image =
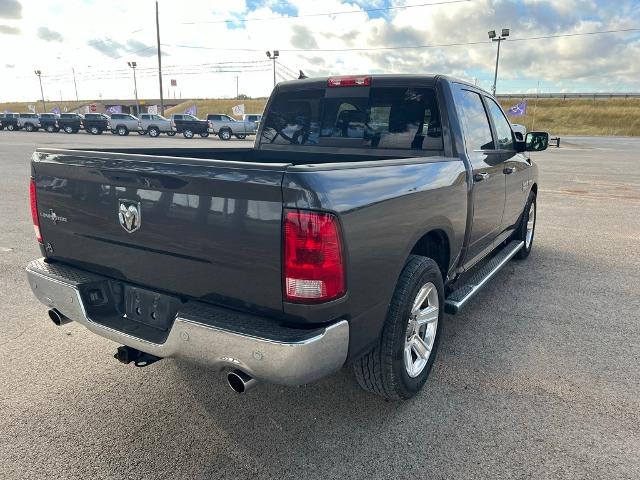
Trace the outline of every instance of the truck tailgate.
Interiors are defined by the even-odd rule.
[[[41,230],[48,257],[114,278],[158,290],[220,304],[275,313],[282,311],[281,262],[282,175],[287,164],[265,164],[82,151],[41,149],[33,155],[32,172],[36,185]]]

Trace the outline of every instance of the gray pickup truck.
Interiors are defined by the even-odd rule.
[[[525,259],[531,252],[535,230],[538,169],[525,152],[545,150],[549,135],[530,131],[523,142],[517,141],[505,114],[490,94],[470,84],[444,76],[412,75],[376,75],[306,79],[281,83],[272,91],[254,148],[221,149],[149,148],[87,150],[39,149],[33,154],[30,193],[33,224],[43,257],[27,264],[28,280],[36,297],[49,308],[49,317],[57,326],[74,321],[119,344],[115,358],[144,367],[164,358],[182,358],[226,372],[229,385],[240,393],[260,382],[295,385],[312,382],[349,364],[362,388],[389,399],[409,399],[423,387],[435,358],[447,314],[456,314],[512,258]]]
[[[244,139],[249,135],[255,135],[257,130],[257,125],[255,121],[237,120],[225,114],[207,114],[208,128],[209,132],[218,136],[222,140],[228,141],[234,136],[239,139]]]

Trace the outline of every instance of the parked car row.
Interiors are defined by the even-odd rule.
[[[131,114],[115,113],[110,116],[100,113],[64,113],[60,114],[48,113],[39,114],[31,113],[8,113],[0,115],[0,130],[6,129],[11,131],[15,130],[36,131],[42,129],[50,133],[62,131],[69,134],[76,133],[82,130],[94,135],[99,135],[107,131],[124,137],[133,131],[141,135],[148,135],[155,138],[163,134],[174,136],[178,133],[182,134],[185,138],[190,139],[197,135],[206,138],[211,134],[216,135],[223,140],[229,140],[234,136],[239,139],[244,139],[248,136],[256,134],[262,115],[252,114],[243,116],[243,120],[236,120],[228,115],[220,114],[208,114],[206,120],[201,120],[193,115],[183,114],[174,114],[167,118],[157,114],[141,114],[139,118]]]

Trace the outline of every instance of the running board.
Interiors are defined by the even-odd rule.
[[[507,263],[524,245],[524,241],[512,241],[498,253],[469,279],[467,283],[454,290],[445,300],[445,313],[454,314],[458,313],[473,296],[480,291],[493,276],[504,267]]]

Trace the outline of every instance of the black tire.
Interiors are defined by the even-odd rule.
[[[97,135],[101,133],[101,132],[98,127],[93,126],[95,127],[89,127],[89,133],[91,133],[93,135]]]
[[[159,136],[160,134],[160,130],[157,128],[159,127],[150,127],[147,131],[149,137],[155,138]]]
[[[65,126],[63,129],[65,133],[69,134],[74,133],[75,133],[74,129],[70,126]]]
[[[49,125],[46,127],[46,131],[49,133],[51,133],[55,132],[55,127],[53,125]]]
[[[218,137],[222,140],[227,141],[231,139],[232,135],[232,133],[230,129],[226,128],[222,129],[218,132]]]
[[[199,135],[203,138],[207,138],[209,136],[209,132],[201,132]]]
[[[147,134],[147,132],[143,130],[138,130],[137,133],[141,136],[143,136]]]
[[[27,132],[32,132],[36,129],[35,128],[32,124],[26,124],[25,127],[24,127]]]
[[[399,400],[412,398],[422,388],[427,379],[436,356],[442,331],[442,321],[444,309],[444,288],[441,272],[436,262],[429,258],[411,255],[405,265],[397,283],[389,308],[379,343],[369,352],[354,362],[354,370],[357,381],[364,390],[381,396],[388,400]],[[433,284],[437,292],[438,310],[435,338],[426,364],[415,378],[410,377],[405,367],[404,350],[413,302],[421,288],[428,283]]]
[[[125,136],[129,135],[129,132],[127,128],[126,127],[121,125],[116,128],[116,131],[119,136]]]
[[[185,129],[183,132],[183,137],[187,139],[192,139],[194,136],[194,132],[190,129]]]
[[[8,131],[14,131],[15,129],[15,125],[11,124],[8,124],[10,125],[6,125],[8,126],[6,127]]]
[[[529,255],[532,249],[535,233],[535,229],[537,217],[537,209],[536,194],[532,191],[531,191],[521,217],[519,225],[514,234],[512,239],[517,240],[524,241],[525,245],[518,251],[514,257],[515,259],[522,260],[526,259]],[[527,225],[529,221],[530,211],[533,211],[534,218],[533,219],[533,226],[530,239],[527,239],[527,234],[528,230]]]
[[[237,134],[239,135],[235,135],[237,139],[243,140],[246,139],[247,135],[243,134]]]
[[[172,131],[171,132],[167,132],[167,135],[171,137],[172,137],[176,135],[176,132]]]

